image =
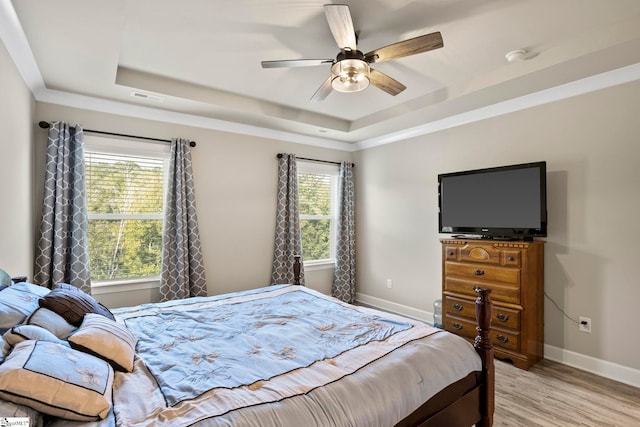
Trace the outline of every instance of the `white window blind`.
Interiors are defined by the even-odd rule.
[[[323,263],[333,262],[335,258],[337,212],[337,197],[339,170],[338,165],[326,164],[311,162],[298,161],[298,191],[303,254],[305,264]]]
[[[132,150],[114,145],[108,149],[99,146],[93,147],[88,143],[85,151],[87,203],[89,226],[89,247],[91,270],[91,279],[96,282],[158,276],[160,272],[162,253],[162,235],[165,185],[166,155],[152,151],[146,156],[139,154],[145,150]],[[140,148],[140,142],[135,146]]]

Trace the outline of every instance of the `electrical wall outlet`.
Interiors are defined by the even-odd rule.
[[[591,318],[580,316],[579,319],[579,331],[585,332],[587,333],[591,333],[591,329],[592,325]]]
[[[393,283],[392,279],[387,279],[386,284],[387,284],[387,288],[390,289],[393,287]]]

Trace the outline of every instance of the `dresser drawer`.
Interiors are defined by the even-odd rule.
[[[444,309],[444,313],[459,317],[465,318],[475,322],[475,300],[469,300],[445,295],[443,305]],[[492,311],[492,327],[504,328],[518,330],[520,329],[520,311],[498,306],[494,304]]]
[[[520,336],[517,331],[509,331],[497,329],[491,329],[490,333],[490,337],[493,344],[497,347],[507,349],[516,352],[520,351],[520,345],[519,340]]]
[[[457,276],[476,280],[482,282],[486,281],[493,282],[499,282],[515,284],[520,284],[520,269],[481,265],[476,265],[468,263],[446,262],[445,265],[445,276]]]
[[[444,296],[444,300],[443,305],[444,309],[444,313],[450,314],[455,316],[467,318],[475,321],[475,300],[469,300],[448,296]]]
[[[489,264],[500,264],[501,258],[501,251],[493,246],[481,244],[468,244],[460,249],[460,261],[466,261],[479,262]]]
[[[494,305],[492,312],[492,327],[507,328],[516,330],[520,330],[520,317],[521,313],[519,310],[515,310]]]
[[[454,317],[449,315],[445,315],[444,322],[445,330],[467,338],[473,340],[477,337],[476,323],[466,319]],[[508,331],[500,329],[492,329],[490,331],[490,337],[492,344],[496,347],[518,352],[520,348],[520,337],[518,331]]]
[[[467,295],[474,298],[474,301],[477,294],[473,289],[477,286],[493,290],[490,295],[492,300],[515,304],[519,304],[521,295],[520,290],[520,286],[515,284],[488,283],[484,283],[451,277],[445,277],[444,282],[444,291]]]
[[[456,334],[473,340],[477,336],[476,323],[472,321],[465,319],[455,317],[445,314],[444,319],[444,329],[448,331]]]
[[[502,250],[501,253],[501,264],[505,266],[514,267],[521,267],[521,252],[517,250]]]
[[[458,259],[458,248],[454,246],[445,246],[444,249],[443,255],[444,259],[448,260],[455,261]]]
[[[458,249],[452,245],[445,248],[445,259],[455,261],[500,265],[515,267],[521,267],[521,251],[517,249],[506,248],[506,249],[493,247],[484,245],[470,244]]]

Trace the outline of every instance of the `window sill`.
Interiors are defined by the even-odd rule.
[[[105,281],[100,281],[92,283],[91,286],[92,294],[97,295],[115,293],[141,290],[148,289],[155,289],[159,288],[160,276],[150,277]]]
[[[312,261],[304,262],[304,269],[306,272],[311,271],[330,269],[334,269],[335,265],[335,260],[323,260],[319,261]]]

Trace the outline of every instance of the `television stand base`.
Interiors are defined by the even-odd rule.
[[[470,235],[462,234],[452,235],[452,237],[456,239],[479,240],[486,240],[509,241],[525,241],[527,242],[534,241],[534,238],[530,236],[500,236],[482,235],[468,234]]]

